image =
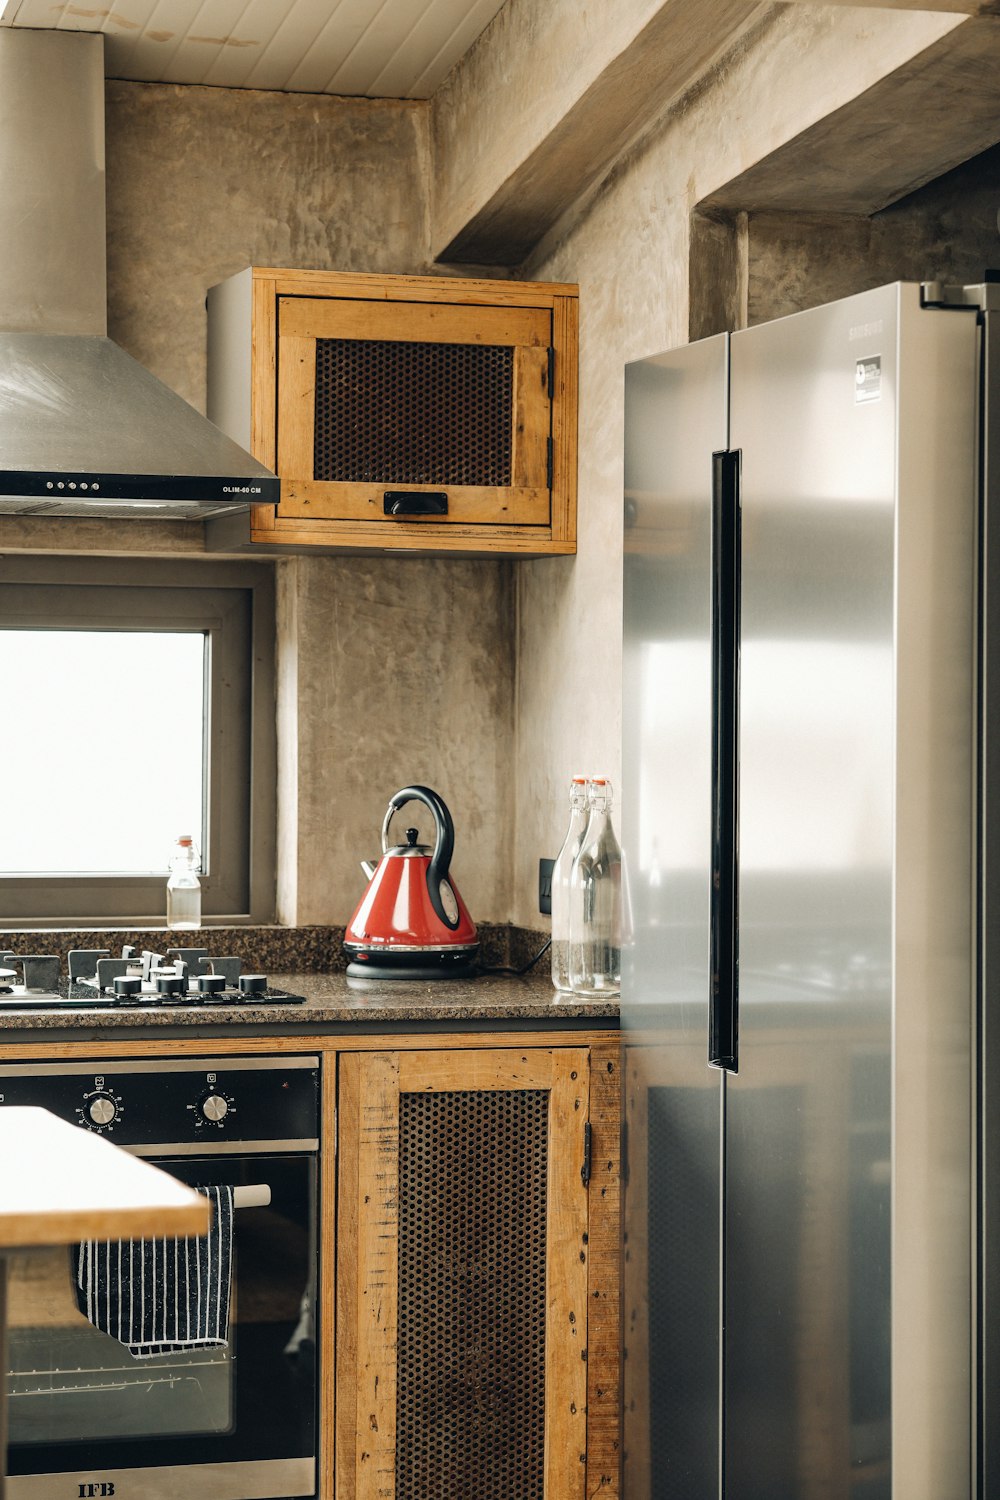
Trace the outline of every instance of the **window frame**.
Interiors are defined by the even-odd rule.
[[[201,877],[203,925],[234,925],[274,921],[276,840],[275,588],[273,563],[214,560],[14,556],[0,558],[0,647],[5,629],[188,630],[207,633],[209,640],[206,813]],[[168,849],[162,874],[150,876],[0,874],[0,931],[27,926],[159,926],[164,923]],[[67,712],[67,733],[93,714],[102,733],[134,733],[138,746],[150,726],[169,718],[169,690],[156,683],[103,692],[98,682],[89,703],[86,687]],[[17,732],[19,705],[9,705],[8,732]]]

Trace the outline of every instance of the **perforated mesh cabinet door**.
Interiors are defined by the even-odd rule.
[[[315,419],[313,479],[328,482],[362,481],[392,486],[510,486],[514,436],[512,426],[514,351],[512,346],[320,338],[316,344]]]
[[[453,1500],[467,1496],[480,1500],[582,1500],[585,1487],[586,1438],[587,1194],[581,1178],[589,1069],[585,1048],[354,1055],[341,1059],[336,1493],[340,1500]]]
[[[396,1494],[435,1497],[474,1494],[482,1500],[542,1499],[544,1467],[545,1272],[548,1093],[543,1090],[401,1094],[400,1113]],[[490,1150],[469,1150],[470,1141],[490,1143]]]
[[[386,490],[394,496],[433,492],[447,507],[430,524],[550,524],[552,406],[550,384],[551,310],[539,308],[511,308],[337,299],[280,298],[278,305],[278,471],[282,479],[280,516],[373,522],[386,529]]]

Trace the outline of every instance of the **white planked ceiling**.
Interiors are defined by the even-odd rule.
[[[108,0],[104,3],[56,3],[52,0],[1,0],[0,26],[99,31],[106,36],[106,76],[141,81],[392,98],[428,98],[502,7],[504,0]]]

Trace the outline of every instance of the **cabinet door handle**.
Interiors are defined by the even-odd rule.
[[[384,514],[388,516],[405,516],[446,515],[448,511],[448,497],[446,492],[385,491],[383,497]]]

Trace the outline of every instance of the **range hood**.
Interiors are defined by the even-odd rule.
[[[251,503],[277,503],[280,483],[274,475],[107,337],[104,172],[104,38],[99,34],[0,29],[0,385],[0,514],[90,517],[200,518],[244,509]]]

